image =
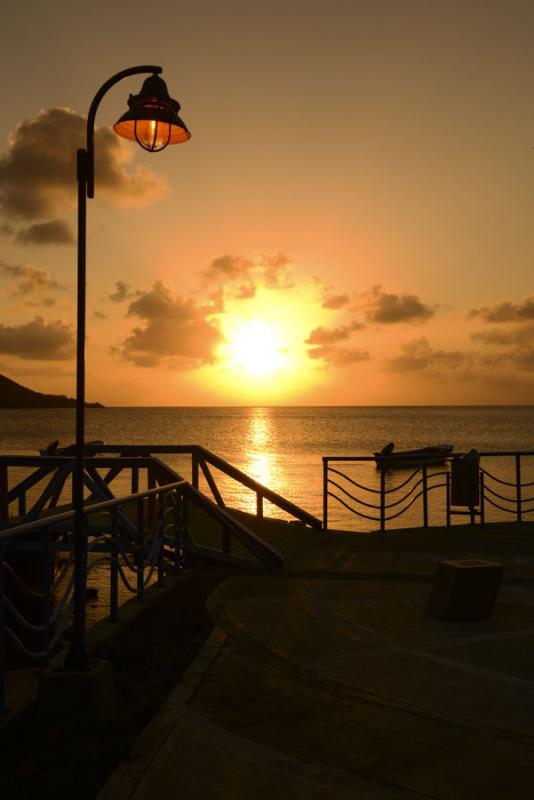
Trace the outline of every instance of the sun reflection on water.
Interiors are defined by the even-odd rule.
[[[278,482],[276,461],[273,451],[274,447],[273,434],[273,422],[270,409],[266,408],[251,409],[246,442],[246,472],[257,481],[267,487],[276,491]],[[247,504],[247,510],[255,510],[255,497],[249,496]]]

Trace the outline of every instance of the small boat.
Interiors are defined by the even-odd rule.
[[[59,440],[51,441],[45,449],[39,449],[40,456],[74,456],[76,452],[76,448],[75,444],[64,447],[59,447]],[[95,440],[84,443],[84,455],[90,457],[96,455],[104,444],[103,440]]]
[[[445,461],[446,457],[452,453],[454,448],[453,445],[436,445],[412,450],[400,451],[394,451],[395,444],[391,442],[384,447],[381,451],[374,454],[377,467],[389,469],[402,468],[416,468],[426,463],[427,466],[441,464]]]

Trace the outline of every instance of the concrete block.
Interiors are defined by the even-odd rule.
[[[433,579],[431,590],[427,605],[427,613],[437,619],[453,621],[487,619],[491,617],[499,589],[503,570],[502,565],[483,559],[467,559],[469,560],[444,561],[439,564]]]
[[[92,659],[88,670],[73,671],[56,668],[45,670],[42,674],[39,686],[38,709],[40,713],[64,720],[66,723],[94,725],[106,724],[114,719],[116,709],[112,667],[110,662],[102,659]]]

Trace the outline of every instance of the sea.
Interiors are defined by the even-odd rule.
[[[465,452],[473,448],[481,452],[534,451],[534,406],[348,407],[278,407],[135,407],[86,409],[86,441],[101,440],[108,444],[198,444],[213,452],[261,483],[320,518],[323,514],[323,456],[368,457],[392,441],[399,450],[451,443],[455,452]],[[57,438],[62,446],[74,442],[75,418],[73,409],[35,410],[5,410],[0,410],[0,454],[34,454]],[[354,481],[375,491],[363,495],[353,483],[349,490],[375,503],[381,478],[373,461],[336,465]],[[328,517],[330,527],[352,530],[375,530],[379,523],[355,515],[333,497],[329,497]],[[239,483],[214,471],[215,476],[227,505],[251,511],[256,507],[255,495]],[[515,459],[508,456],[487,458],[481,462],[500,480],[511,483],[515,480]],[[406,513],[393,520],[389,526],[395,528],[421,524],[422,503],[416,500]],[[430,524],[443,524],[445,510],[444,489],[435,489],[430,506]],[[189,458],[170,455],[162,458],[185,477],[190,478]],[[522,483],[534,482],[534,460],[533,456],[522,459]],[[410,476],[405,471],[387,474],[387,490],[393,490]],[[277,509],[266,503],[265,514],[275,516],[285,516]],[[496,508],[487,506],[497,520],[507,517]],[[514,495],[514,490],[505,484],[499,485],[501,493]],[[116,493],[129,492],[125,478],[124,485],[115,486]],[[534,486],[523,491],[534,496]],[[367,509],[371,517],[377,511]],[[340,495],[352,506],[346,495]]]

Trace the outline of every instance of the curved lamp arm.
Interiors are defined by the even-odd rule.
[[[87,197],[94,198],[94,126],[97,109],[102,99],[109,89],[124,78],[137,74],[148,73],[157,74],[161,74],[162,70],[160,66],[143,65],[126,69],[117,73],[106,81],[96,93],[89,110],[87,118],[87,156],[86,167]]]

